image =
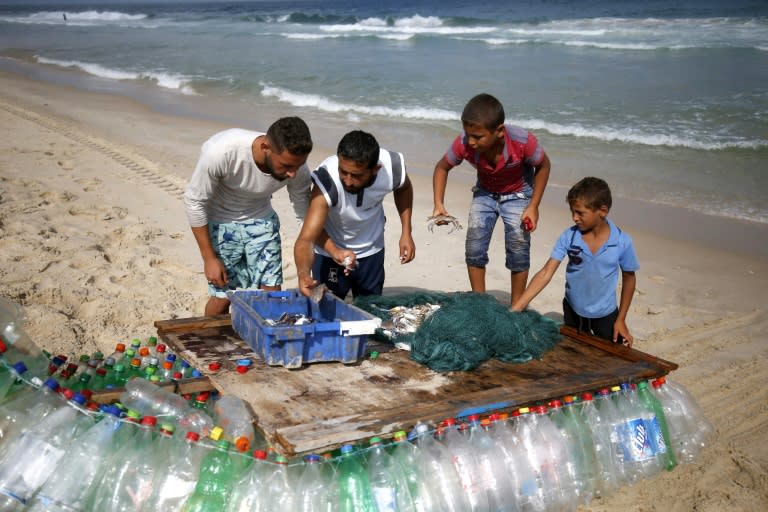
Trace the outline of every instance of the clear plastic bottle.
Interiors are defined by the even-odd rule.
[[[578,498],[576,490],[576,484],[573,478],[573,472],[569,467],[569,453],[564,439],[555,425],[548,416],[548,408],[542,404],[532,408],[534,416],[536,427],[540,432],[544,443],[541,447],[544,458],[544,471],[550,471],[557,483],[552,489],[555,509],[567,511],[576,509]]]
[[[421,454],[419,450],[413,443],[409,442],[405,431],[399,431],[394,434],[391,455],[393,461],[399,466],[395,471],[400,471],[403,475],[414,505],[414,509],[418,512],[424,512],[432,510],[437,510],[436,501],[432,496],[428,483],[430,479],[421,476],[420,469],[423,463],[421,459]]]
[[[233,483],[234,473],[234,467],[229,453],[230,443],[223,439],[217,441],[215,447],[207,453],[202,462],[199,477],[193,492],[183,507],[183,512],[220,512],[225,509]]]
[[[91,510],[101,510],[115,512],[130,510],[138,510],[151,493],[151,487],[147,485],[141,489],[128,487],[129,482],[139,481],[137,465],[141,464],[142,470],[146,467],[142,462],[147,453],[154,449],[153,437],[157,418],[150,416],[145,416],[141,421],[141,425],[131,441],[126,443],[109,458],[106,470],[103,474],[93,494]]]
[[[629,386],[612,388],[612,399],[621,417],[624,437],[622,445],[623,455],[623,462],[628,483],[633,484],[643,479],[650,478],[661,471],[662,467],[656,442],[656,437],[649,425],[654,417],[648,410],[640,406],[634,394]]]
[[[12,387],[21,376],[24,375],[27,370],[25,363],[20,361],[15,363],[8,368],[2,367],[0,370],[0,402],[5,398]]]
[[[242,475],[234,485],[231,494],[226,510],[229,512],[267,512],[266,505],[267,496],[266,494],[265,483],[269,475],[273,469],[273,465],[267,461],[267,452],[258,449],[253,452],[253,460],[250,466]]]
[[[484,475],[481,473],[479,460],[477,458],[475,450],[469,443],[469,437],[461,432],[454,418],[448,418],[443,421],[443,437],[442,441],[451,454],[454,467],[461,481],[461,487],[466,494],[470,504],[470,511],[487,511],[489,507],[488,497],[485,490],[485,485],[482,479]]]
[[[418,422],[414,429],[415,433],[415,441],[421,455],[422,464],[420,468],[420,472],[424,479],[430,478],[430,490],[429,494],[433,500],[434,506],[432,510],[451,512],[464,512],[470,509],[469,499],[463,489],[460,478],[454,469],[451,452],[441,443],[436,441],[428,425]]]
[[[552,464],[543,433],[538,428],[536,422],[528,407],[518,409],[519,414],[515,429],[517,435],[525,449],[526,456],[530,465],[536,473],[536,491],[529,487],[524,490],[524,510],[540,511],[557,510],[560,502],[560,484],[557,472]]]
[[[472,415],[468,417],[469,423],[469,445],[473,447],[478,465],[476,471],[479,476],[481,489],[486,493],[489,506],[489,510],[515,512],[518,508],[514,490],[515,484],[506,466],[505,457],[502,447],[498,446],[489,433],[491,423],[489,419],[480,420],[479,415]]]
[[[35,424],[56,409],[63,407],[65,403],[58,394],[60,387],[55,379],[49,377],[41,387],[37,389],[31,386],[20,392],[12,399],[0,406],[0,458],[4,455],[13,441],[27,425]]]
[[[492,426],[491,437],[494,441],[500,457],[502,457],[506,468],[507,474],[512,484],[512,495],[507,499],[520,510],[536,510],[538,482],[536,472],[531,464],[523,444],[516,434],[514,426],[509,422],[507,413],[491,415]],[[512,417],[516,417],[520,414],[516,410]]]
[[[329,497],[328,489],[322,471],[323,458],[316,454],[309,454],[304,457],[304,465],[298,481],[298,488],[296,491],[297,502],[295,508],[299,512],[330,512],[332,503]]]
[[[620,470],[617,466],[619,461],[615,459],[611,441],[613,427],[606,415],[599,411],[593,400],[593,394],[585,391],[582,395],[580,415],[588,428],[595,454],[595,479],[594,492],[596,497],[604,497],[616,491],[620,485]]]
[[[98,481],[110,455],[115,434],[120,428],[119,416],[121,411],[113,406],[108,406],[101,420],[81,435],[77,437],[67,450],[54,472],[34,497],[26,510],[33,512],[66,512],[87,510],[87,499]]]
[[[82,425],[77,420],[82,413],[74,407],[66,406],[56,409],[40,421],[30,426],[14,442],[12,447],[0,461],[0,493],[12,497],[22,504],[26,504],[37,490],[46,482],[63,456],[70,442]],[[76,394],[73,399],[81,406],[85,401],[82,395]]]
[[[559,399],[550,402],[549,416],[560,432],[565,441],[568,456],[565,462],[570,477],[573,481],[573,489],[579,503],[588,504],[591,500],[594,493],[595,473],[595,461],[594,448],[591,437],[578,415],[573,412],[570,405],[563,406]],[[573,404],[573,397],[567,397],[567,404]]]
[[[692,443],[696,448],[691,447],[691,452],[692,456],[687,456],[688,461],[692,460],[696,453],[705,447],[714,431],[714,427],[705,415],[703,410],[696,400],[693,394],[683,385],[666,377],[660,377],[658,379],[666,392],[682,409],[691,426],[691,439]]]
[[[199,434],[195,432],[187,432],[182,442],[174,444],[171,448],[169,456],[170,465],[163,464],[158,469],[152,485],[152,494],[141,509],[146,512],[180,510],[184,503],[193,492],[199,476],[202,461],[207,452],[206,448],[199,442]]]
[[[113,352],[107,359],[111,358],[113,366],[117,361],[119,361],[123,359],[126,348],[125,343],[117,343]]]
[[[214,423],[224,429],[225,438],[229,440],[238,451],[243,452],[249,452],[255,440],[255,432],[253,426],[253,418],[245,402],[240,398],[234,395],[228,394],[223,396],[216,401],[213,408],[214,418]]]
[[[264,488],[266,492],[266,500],[267,506],[266,510],[275,511],[281,510],[292,511],[298,509],[299,501],[294,502],[295,495],[295,491],[289,480],[288,473],[288,460],[283,454],[277,454],[275,458],[273,471],[269,475],[265,483]]]
[[[412,499],[406,481],[402,472],[384,449],[381,438],[374,437],[370,439],[370,448],[367,454],[367,464],[368,478],[372,496],[378,511],[414,512],[414,508]]]

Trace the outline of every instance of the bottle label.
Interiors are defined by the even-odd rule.
[[[653,433],[649,431],[646,422],[643,418],[635,418],[624,422],[623,427],[625,430],[626,438],[622,444],[623,458],[626,461],[631,461],[635,462],[647,460],[656,456],[652,439]]]
[[[371,490],[377,507],[378,512],[398,512],[395,489],[389,487],[371,486]]]
[[[658,421],[658,417],[654,415],[652,419],[648,421],[649,425],[648,426],[649,430],[653,433],[653,438],[656,443],[656,454],[663,454],[667,452],[667,448],[666,443],[664,439],[662,430]]]

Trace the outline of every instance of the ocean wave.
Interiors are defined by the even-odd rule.
[[[321,26],[317,28],[323,32],[345,33],[377,33],[381,32],[415,34],[442,35],[469,34],[493,32],[496,28],[492,26],[447,26],[440,17],[415,15],[410,17],[391,20],[383,18],[372,17],[361,20],[353,24],[334,24]]]
[[[620,142],[652,146],[680,147],[685,148],[712,151],[730,149],[761,149],[768,148],[768,140],[761,139],[745,140],[736,139],[713,141],[703,134],[700,138],[669,134],[645,133],[632,129],[617,127],[587,127],[577,124],[563,124],[534,119],[520,119],[515,122],[530,130],[542,130],[554,135],[587,138],[591,138],[607,142]]]
[[[92,10],[76,12],[70,12],[64,9],[60,11],[44,11],[32,13],[26,16],[4,16],[0,17],[1,21],[29,24],[54,24],[59,25],[64,22],[63,15],[66,14],[66,23],[70,25],[91,25],[103,23],[119,24],[125,22],[137,22],[145,20],[150,17],[146,14],[130,14],[117,11],[98,11]]]
[[[272,97],[296,107],[306,107],[315,108],[321,111],[335,113],[347,113],[380,116],[391,118],[422,120],[445,120],[458,121],[459,117],[457,113],[445,110],[420,107],[391,107],[341,103],[319,95],[296,92],[262,83],[262,89],[261,94],[266,97]]]
[[[367,34],[363,33],[349,34],[328,33],[330,34],[306,33],[281,33],[280,36],[290,39],[299,40],[311,40],[334,39],[361,38],[374,38],[386,40],[405,41],[415,38],[415,34],[397,34],[387,33]]]
[[[41,64],[45,64],[68,68],[77,68],[91,75],[112,80],[148,80],[156,83],[159,87],[176,90],[184,94],[193,95],[196,93],[189,83],[191,79],[175,74],[162,72],[160,71],[140,71],[142,72],[128,71],[107,67],[99,64],[76,61],[53,59],[40,56],[34,56],[35,60]]]

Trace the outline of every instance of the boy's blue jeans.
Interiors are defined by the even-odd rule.
[[[501,217],[504,225],[505,253],[505,267],[513,272],[527,271],[530,266],[530,234],[522,228],[522,222],[521,215],[530,202],[531,191],[528,187],[519,193],[503,194],[489,193],[476,185],[473,189],[473,199],[469,214],[467,233],[465,245],[465,261],[468,266],[479,267],[485,267],[489,261],[488,252],[491,238],[497,219]]]

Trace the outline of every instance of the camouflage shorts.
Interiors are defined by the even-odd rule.
[[[209,223],[209,234],[214,249],[227,270],[228,283],[225,288],[219,288],[209,284],[209,295],[226,299],[226,290],[257,288],[264,286],[277,286],[283,283],[281,250],[280,223],[277,214],[273,213],[265,218],[245,222]]]

